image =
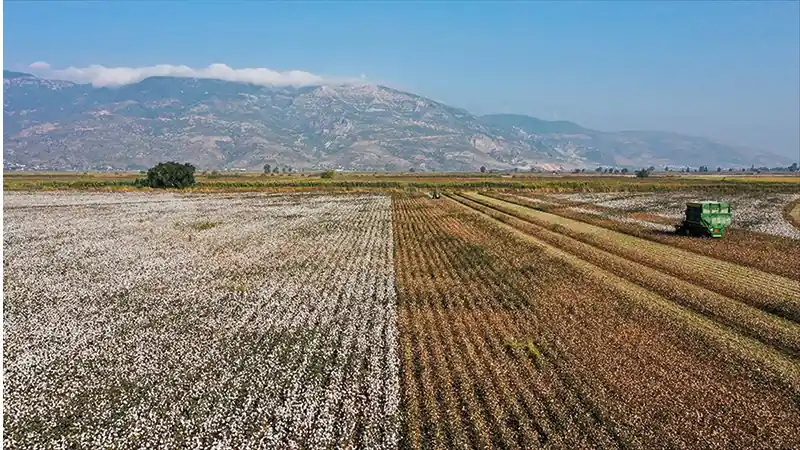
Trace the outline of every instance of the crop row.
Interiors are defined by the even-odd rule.
[[[796,445],[797,408],[791,389],[757,375],[749,366],[738,368],[688,324],[661,307],[662,298],[532,238],[485,215],[446,199],[395,200],[396,263],[401,343],[404,446],[411,448],[451,448],[490,445],[503,448],[603,446],[607,447]]]
[[[592,406],[568,379],[564,379],[544,358],[555,351],[547,348],[529,311],[531,300],[505,281],[504,269],[511,268],[492,253],[493,237],[468,221],[470,216],[451,216],[452,211],[439,212],[419,200],[399,199],[395,204],[396,267],[398,288],[405,420],[404,445],[409,448],[536,447],[546,444],[565,445],[612,444],[615,436],[591,415]],[[530,271],[532,267],[521,267],[514,271]],[[552,272],[558,269],[542,266],[542,270]]]
[[[731,204],[733,214],[733,228],[744,229],[765,234],[800,239],[800,232],[782,217],[782,209],[784,205],[800,198],[800,194],[789,193],[756,194],[744,192],[736,194],[717,195],[705,192],[690,191],[652,194],[557,194],[552,197],[573,202],[587,202],[601,207],[628,212],[644,212],[676,221],[683,217],[686,202],[711,197]]]
[[[660,243],[640,238],[586,222],[528,207],[516,199],[500,199],[478,195],[468,194],[469,198],[537,223],[557,228],[561,231],[599,248],[603,249],[677,277],[684,278],[706,288],[794,321],[800,320],[800,281],[765,272]]]
[[[4,219],[4,364],[4,439],[6,448],[63,447],[98,448],[106,447],[287,448],[354,447],[395,448],[398,437],[399,378],[390,200],[386,197],[342,197],[213,199],[136,202],[136,195],[123,204],[78,205],[59,208],[9,208]],[[51,203],[46,199],[28,198],[34,203]]]
[[[360,195],[262,195],[6,193],[4,209],[4,445],[8,448],[194,447],[199,448],[404,448],[768,447],[795,448],[800,444],[795,324],[673,274],[668,274],[588,242],[585,233],[526,221],[463,197],[433,199]]]
[[[800,240],[750,231],[746,229],[734,227],[727,230],[724,239],[690,239],[668,232],[664,225],[673,225],[679,222],[678,218],[669,219],[652,213],[635,210],[628,211],[600,205],[617,205],[617,201],[627,201],[631,194],[620,194],[613,196],[606,196],[601,194],[542,195],[525,194],[513,195],[485,192],[490,196],[511,201],[604,227],[649,240],[666,244],[715,258],[734,262],[784,276],[795,277],[800,273]],[[653,223],[652,226],[641,223],[636,223],[637,219]],[[734,209],[734,221],[739,215],[739,209]],[[653,195],[652,202],[664,202]],[[675,207],[673,211],[678,210],[678,217],[682,214],[680,207]],[[575,201],[583,198],[583,202]],[[774,205],[779,209],[780,204]],[[600,203],[587,203],[595,201]]]
[[[532,237],[578,257],[629,282],[642,287],[657,295],[657,302],[665,304],[674,314],[688,318],[689,330],[703,336],[702,329],[715,331],[709,341],[711,345],[721,345],[721,351],[728,351],[732,358],[756,371],[772,372],[778,381],[800,391],[800,371],[793,359],[800,351],[800,325],[770,314],[683,280],[591,245],[562,227],[550,227],[546,221],[525,219],[498,205],[481,203],[479,198],[453,196],[460,202]],[[762,342],[753,341],[748,338],[753,338]],[[688,315],[682,308],[687,308]]]

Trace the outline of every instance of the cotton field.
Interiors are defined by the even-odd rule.
[[[713,241],[650,231],[659,227],[667,231],[686,200],[704,196],[690,193],[576,195],[571,197],[525,192],[448,192],[436,200],[418,192],[387,195],[139,192],[6,192],[4,196],[4,448],[392,449],[519,448],[800,448],[800,281],[800,241],[740,231]],[[732,197],[737,226],[751,228],[779,220],[769,216],[798,194],[792,192]]]
[[[399,386],[391,202],[387,196],[197,196],[129,194],[4,194],[4,278],[5,446],[9,448],[143,448],[147,447],[234,448],[395,448],[399,436]]]

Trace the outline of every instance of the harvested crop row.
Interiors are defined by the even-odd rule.
[[[686,279],[715,292],[745,302],[765,311],[796,321],[800,321],[800,281],[790,279],[697,254],[673,247],[639,238],[562,216],[542,211],[513,202],[475,194],[464,194],[469,198],[482,201],[524,218],[534,220],[551,227],[556,227],[573,237],[597,247],[678,277]]]
[[[719,193],[713,194],[713,198],[731,204],[734,214],[733,228],[757,233],[796,239],[800,239],[800,231],[796,230],[782,217],[781,210],[783,205],[800,197],[797,193],[791,193],[793,185],[787,184],[785,193],[764,193],[758,194],[742,192],[729,194]],[[612,194],[604,194],[586,195],[578,193],[570,194],[557,194],[548,197],[579,203],[589,201],[597,206],[630,212],[646,212],[677,220],[683,217],[686,202],[706,198],[711,192],[691,190],[682,192],[638,194],[623,196]]]
[[[467,439],[471,447],[487,443],[508,447],[657,447],[753,446],[755,442],[770,446],[795,446],[800,439],[794,427],[800,425],[797,404],[786,389],[766,382],[746,369],[736,370],[720,354],[690,333],[673,332],[685,323],[665,313],[653,314],[646,291],[619,285],[615,278],[572,265],[572,260],[519,236],[494,221],[452,201],[398,198],[394,204],[395,246],[402,362],[404,448],[460,448],[457,439]],[[427,383],[434,383],[439,396],[424,395]],[[461,418],[448,409],[460,406]],[[536,445],[523,445],[527,438]],[[496,429],[505,423],[506,431]]]
[[[641,285],[685,306],[713,318],[726,325],[731,326],[746,334],[786,351],[793,356],[800,354],[800,324],[753,307],[664,272],[622,257],[592,245],[594,240],[586,239],[585,235],[536,217],[521,213],[515,208],[508,208],[511,202],[506,203],[500,198],[470,195],[454,196],[484,212],[500,212],[499,219],[506,221],[511,217],[516,221],[515,226],[549,243],[585,257],[620,276]]]
[[[399,376],[390,206],[388,197],[315,197],[302,199],[261,197],[148,202],[129,194],[124,203],[5,211],[4,230],[5,272],[4,347],[4,440],[8,448],[65,447],[99,448],[106,447],[349,447],[396,448],[398,437]],[[39,203],[52,203],[49,194],[40,194]],[[83,199],[58,196],[79,204]]]
[[[601,206],[586,200],[591,199],[592,195],[586,195],[584,201],[569,200],[570,196],[555,194],[551,195],[533,194],[508,194],[491,192],[486,195],[494,194],[498,197],[518,198],[524,201],[555,209],[562,206],[567,210],[602,217],[613,221],[630,223],[657,230],[671,229],[675,222],[675,218],[669,218],[650,213],[639,211],[627,211]],[[627,199],[631,194],[620,196]]]
[[[779,236],[774,236],[736,228],[729,229],[723,239],[691,239],[664,232],[589,214],[584,214],[569,208],[573,205],[584,205],[580,202],[572,202],[550,196],[545,197],[546,203],[540,196],[528,195],[511,195],[489,192],[484,195],[541,209],[553,213],[653,241],[669,245],[710,257],[752,267],[767,272],[791,278],[798,278],[800,273],[800,240]],[[614,211],[612,213],[634,218],[640,217],[640,213],[606,208],[592,205],[593,209]],[[644,220],[649,220],[664,224],[676,224],[678,219],[664,219],[659,221],[651,217],[643,216]]]
[[[731,356],[755,371],[768,370],[778,380],[790,386],[796,385],[800,393],[800,367],[795,359],[800,349],[800,325],[764,312],[698,287],[679,279],[599,249],[531,222],[527,222],[503,211],[458,195],[452,197],[467,206],[483,213],[529,235],[594,264],[626,280],[640,285],[668,299],[703,314],[725,326],[733,327],[731,338],[738,340]],[[749,336],[762,342],[750,341]],[[702,319],[697,328],[703,328]],[[734,330],[743,335],[736,336]],[[788,354],[780,354],[776,349]]]
[[[541,371],[527,358],[509,351],[506,344],[534,333],[531,329],[521,328],[498,301],[498,289],[488,289],[495,283],[489,278],[495,274],[488,270],[486,258],[496,258],[468,237],[473,227],[430,209],[414,209],[424,202],[401,199],[395,205],[395,227],[401,336],[412,336],[414,358],[407,358],[403,368],[404,392],[413,391],[413,396],[405,397],[404,410],[413,412],[407,416],[406,427],[409,431],[407,446],[418,448],[489,445],[534,448],[545,442],[579,444],[587,438],[609,442],[607,435],[581,423],[592,422],[589,413],[574,394],[549,370]],[[440,401],[423,391],[427,390],[459,393],[457,400],[444,396]],[[453,405],[465,413],[454,416]],[[423,424],[417,425],[412,418],[421,418]],[[527,301],[523,298],[512,298],[516,301]],[[586,430],[584,438],[579,431]]]

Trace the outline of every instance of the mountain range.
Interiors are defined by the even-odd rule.
[[[649,131],[599,132],[568,121],[547,121],[524,115],[498,114],[481,116],[414,94],[379,85],[366,84],[275,87],[199,78],[151,77],[137,83],[111,88],[41,78],[25,73],[4,71],[4,169],[71,170],[145,169],[163,160],[189,162],[201,169],[260,169],[266,164],[308,169],[385,170],[477,170],[481,165],[491,169],[532,169],[552,170],[602,166],[626,167],[669,166],[772,166],[792,163],[785,157],[676,133]]]

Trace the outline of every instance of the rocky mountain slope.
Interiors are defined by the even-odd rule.
[[[715,143],[706,139],[659,132],[607,133],[588,129],[570,122],[552,122],[519,115],[478,116],[413,94],[375,85],[315,86],[298,88],[261,86],[208,79],[155,77],[117,88],[100,88],[56,80],[46,80],[22,73],[4,71],[4,169],[21,168],[85,170],[111,169],[143,169],[165,160],[188,161],[203,169],[259,169],[266,164],[312,169],[329,168],[364,170],[475,170],[481,166],[501,169],[538,167],[544,169],[605,166],[620,166],[784,164],[786,158]]]

